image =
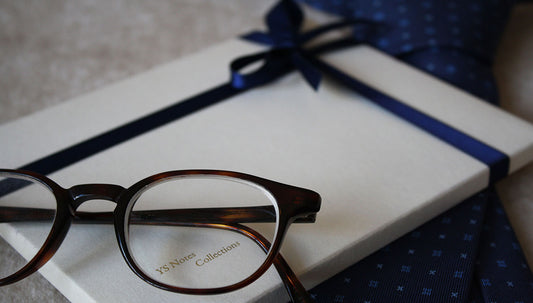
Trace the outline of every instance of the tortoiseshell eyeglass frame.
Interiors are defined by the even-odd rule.
[[[53,219],[53,224],[50,232],[42,247],[28,263],[15,273],[0,280],[0,286],[7,285],[18,281],[35,272],[53,256],[64,239],[72,223],[114,224],[117,239],[120,250],[127,264],[141,279],[154,286],[165,290],[179,293],[200,295],[217,294],[233,291],[246,286],[256,280],[273,264],[278,271],[292,302],[314,302],[279,252],[282,241],[291,223],[313,223],[320,208],[321,199],[319,194],[310,190],[280,183],[244,173],[219,170],[183,170],[163,172],[144,179],[127,188],[118,185],[106,184],[84,184],[65,189],[47,177],[34,172],[20,170],[0,169],[0,178],[16,176],[37,181],[48,187],[56,198],[57,210],[10,207],[0,207],[0,223],[38,221]],[[237,232],[249,238],[262,248],[267,255],[263,264],[248,278],[229,286],[214,288],[183,288],[161,283],[151,278],[140,269],[130,254],[127,243],[127,231],[125,227],[127,222],[131,224],[190,226],[222,229]],[[250,182],[264,189],[273,196],[277,205],[277,213],[274,206],[264,206],[225,208],[179,209],[144,211],[129,211],[136,198],[137,194],[147,186],[173,178],[187,176],[205,176],[222,177]],[[93,199],[108,200],[118,204],[113,212],[85,212],[77,211],[78,207],[85,202]],[[277,230],[273,243],[269,243],[264,237],[254,230],[242,224],[252,222],[277,222]]]

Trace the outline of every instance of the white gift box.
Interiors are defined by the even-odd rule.
[[[485,165],[327,78],[317,92],[311,90],[298,73],[292,73],[268,85],[248,91],[146,133],[66,167],[48,176],[64,187],[85,183],[111,183],[126,186],[154,173],[175,169],[204,168],[235,170],[315,190],[322,195],[322,207],[315,224],[293,224],[280,251],[307,288],[314,286],[487,186],[490,173]],[[52,108],[1,126],[0,137],[4,144],[0,167],[16,168],[197,94],[227,81],[229,62],[239,56],[257,51],[261,47],[239,40],[233,40]],[[360,46],[323,56],[326,61],[373,87],[502,151],[510,157],[510,172],[515,171],[533,159],[533,127],[522,120],[369,47]],[[120,255],[112,226],[73,225],[60,249],[40,272],[70,300],[76,302],[122,301],[127,302],[229,302],[286,301],[286,296],[281,281],[273,269],[253,284],[235,292],[213,296],[191,296],[162,291],[147,284],[130,271]],[[36,230],[17,228],[0,224],[0,234],[26,258],[32,257],[39,248],[36,243]],[[84,210],[111,209],[104,203],[90,203]]]

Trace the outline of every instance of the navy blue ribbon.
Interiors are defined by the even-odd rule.
[[[231,80],[214,88],[111,130],[23,166],[19,169],[35,171],[44,174],[49,174],[130,139],[229,98],[249,89],[268,83],[295,69],[299,71],[310,85],[316,90],[319,86],[322,72],[326,73],[335,80],[402,118],[421,128],[489,166],[490,170],[490,184],[508,175],[509,159],[507,155],[452,127],[408,106],[381,92],[374,89],[319,59],[319,54],[354,45],[361,42],[350,39],[341,39],[324,43],[317,46],[305,48],[305,44],[325,33],[348,25],[375,28],[381,25],[362,20],[350,20],[329,24],[307,32],[301,33],[303,15],[299,7],[290,0],[281,0],[268,14],[266,20],[268,33],[254,32],[243,37],[246,39],[271,46],[269,50],[234,60],[231,65]],[[246,74],[240,72],[247,66],[263,60],[261,67],[254,72]]]

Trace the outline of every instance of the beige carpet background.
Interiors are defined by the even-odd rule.
[[[224,40],[250,29],[262,27],[262,16],[274,1],[246,0],[181,0],[177,1],[163,0],[154,1],[128,0],[80,0],[18,1],[0,0],[0,123],[4,123],[104,86]],[[533,5],[521,5],[515,9],[498,55],[495,68],[505,108],[533,123]],[[514,228],[527,255],[529,264],[533,264],[533,198],[533,165],[504,181],[499,187]],[[14,285],[0,288],[0,302],[66,302],[65,298],[37,273]],[[6,244],[0,240],[0,261],[19,256]]]

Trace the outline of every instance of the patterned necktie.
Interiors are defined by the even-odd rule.
[[[318,302],[496,302],[531,302],[533,295],[533,278],[496,193],[492,187],[476,195],[361,261],[311,290],[312,297]],[[388,26],[375,30],[353,28],[355,38],[389,53],[406,62],[494,104],[498,103],[497,91],[491,69],[492,59],[514,0],[431,1],[409,0],[337,1],[301,0],[319,9],[345,17],[376,21]]]

